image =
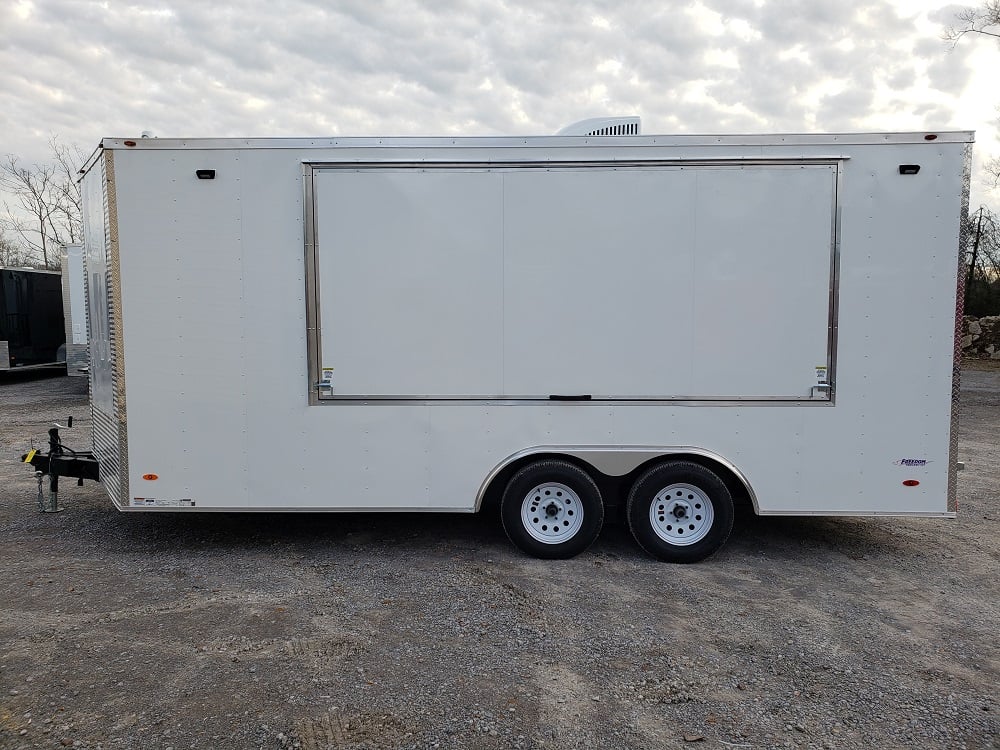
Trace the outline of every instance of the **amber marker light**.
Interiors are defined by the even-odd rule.
[[[154,473],[147,473],[142,475],[142,479],[149,481],[157,480],[158,479],[158,475]]]

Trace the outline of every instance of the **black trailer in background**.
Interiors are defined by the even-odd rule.
[[[0,371],[19,368],[63,364],[65,360],[65,333],[61,279],[60,272],[26,269],[0,268]]]

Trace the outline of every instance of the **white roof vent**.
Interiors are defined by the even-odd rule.
[[[586,119],[572,124],[558,131],[557,135],[580,136],[611,136],[640,135],[641,118],[636,116],[628,117],[611,117]]]

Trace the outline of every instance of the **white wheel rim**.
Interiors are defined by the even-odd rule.
[[[574,537],[581,527],[584,516],[584,509],[577,493],[563,483],[548,482],[538,485],[526,494],[522,503],[521,516],[523,527],[533,539],[546,544],[556,544],[564,542]]]
[[[714,507],[708,495],[696,486],[684,483],[676,483],[659,490],[651,504],[649,516],[652,528],[659,538],[670,544],[678,546],[688,546],[702,540],[711,530],[714,520]]]

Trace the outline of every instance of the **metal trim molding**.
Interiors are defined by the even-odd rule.
[[[952,513],[957,513],[957,488],[960,392],[962,357],[962,324],[964,312],[966,270],[965,255],[968,245],[969,225],[968,221],[973,147],[970,143],[963,148],[962,182],[963,184],[960,204],[959,230],[957,260],[955,323],[953,349],[953,369],[947,488],[947,510]]]
[[[307,325],[308,404],[312,406],[336,403],[399,404],[450,402],[551,403],[547,395],[460,395],[448,394],[376,395],[356,394],[338,395],[321,393],[322,366],[321,294],[319,276],[319,242],[315,205],[316,195],[315,176],[321,171],[394,171],[401,170],[512,171],[528,169],[548,170],[598,168],[615,171],[628,169],[769,166],[796,168],[804,166],[823,166],[835,169],[832,194],[827,348],[827,383],[826,398],[783,396],[707,396],[684,394],[669,396],[632,396],[627,398],[596,394],[586,403],[598,405],[612,403],[750,405],[761,404],[836,405],[836,354],[838,325],[841,216],[840,197],[843,191],[843,166],[848,156],[823,157],[760,157],[705,159],[592,160],[582,161],[445,161],[432,163],[407,161],[357,162],[306,161],[302,163],[306,317]]]
[[[653,168],[722,167],[773,166],[793,168],[805,166],[825,166],[836,167],[851,158],[843,155],[808,157],[784,157],[762,156],[703,158],[680,157],[667,159],[557,160],[498,160],[494,161],[470,160],[427,161],[423,160],[393,161],[364,161],[306,162],[315,171],[397,171],[401,169],[424,171],[439,170],[504,172],[502,171],[578,169],[604,169],[610,171]]]
[[[113,368],[114,408],[118,434],[120,497],[123,504],[128,504],[129,485],[127,421],[121,276],[120,252],[116,188],[114,166],[114,153],[106,150],[107,221],[108,225],[108,262],[109,293],[113,326],[113,346],[114,364]]]
[[[808,511],[762,511],[759,516],[778,517],[827,517],[850,518],[897,518],[916,517],[953,519],[957,517],[955,512],[894,511],[820,510],[812,510]]]
[[[320,372],[322,357],[319,329],[320,323],[320,302],[318,284],[318,258],[317,235],[315,212],[315,190],[312,167],[308,164],[303,164],[303,204],[306,314],[307,328],[306,334],[307,344],[307,388],[309,405],[316,405],[320,403],[318,384],[321,378]]]
[[[611,148],[660,146],[669,147],[730,146],[789,146],[896,144],[925,144],[930,147],[943,143],[972,143],[974,131],[948,131],[891,132],[822,134],[812,133],[788,134],[744,134],[722,135],[698,134],[674,135],[667,134],[618,137],[541,135],[537,136],[442,136],[279,138],[141,138],[110,137],[102,139],[97,149],[157,150],[162,149],[303,149],[326,148],[450,148],[454,147],[509,148]],[[937,136],[933,141],[925,140],[928,133]]]
[[[831,238],[831,259],[829,297],[827,380],[829,385],[828,400],[831,405],[836,403],[837,350],[839,326],[840,266],[842,227],[842,216],[841,197],[844,191],[844,166],[842,160],[837,162],[833,196]]]

